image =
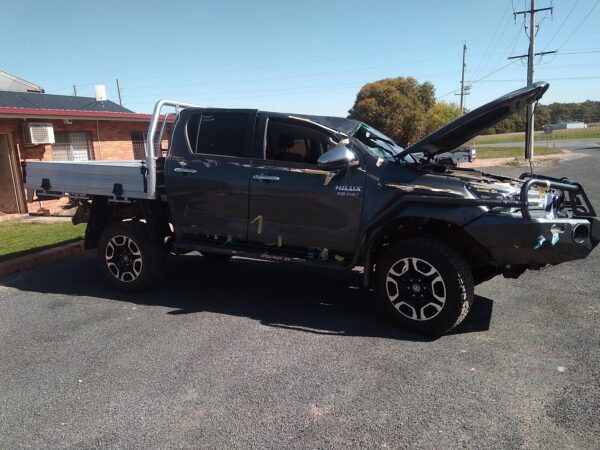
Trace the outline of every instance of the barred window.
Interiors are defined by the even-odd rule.
[[[131,136],[133,151],[133,156],[135,160],[140,160],[146,158],[146,146],[147,132],[132,132]],[[168,140],[170,131],[169,127],[166,127],[163,133],[163,145],[167,139]],[[161,149],[161,151],[164,151],[158,140],[159,139],[158,132],[155,138],[155,150]]]
[[[84,161],[90,159],[91,151],[91,141],[88,133],[84,132],[55,132],[55,142],[52,146],[52,160],[75,161]]]
[[[135,160],[140,160],[146,158],[146,133],[142,132],[132,132],[131,137],[133,149],[133,156]]]

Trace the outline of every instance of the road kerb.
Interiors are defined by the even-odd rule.
[[[14,272],[26,270],[45,265],[54,262],[75,257],[84,254],[84,248],[83,240],[51,248],[34,253],[11,259],[6,261],[0,262],[0,276],[9,274]]]

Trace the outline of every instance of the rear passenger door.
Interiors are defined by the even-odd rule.
[[[247,239],[247,224],[250,162],[256,110],[198,109],[184,110],[180,115],[174,132],[170,152],[165,165],[168,202],[177,238],[230,245]]]

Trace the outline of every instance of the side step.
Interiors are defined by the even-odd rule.
[[[230,246],[224,247],[220,245],[216,246],[196,241],[182,239],[173,241],[173,248],[189,251],[197,251],[201,253],[204,251],[212,253],[250,258],[258,259],[266,261],[290,264],[297,264],[316,267],[325,267],[346,270],[354,267],[350,258],[342,259],[344,260],[326,261],[306,258],[296,254],[279,251],[268,251],[263,248],[259,248],[247,246]]]

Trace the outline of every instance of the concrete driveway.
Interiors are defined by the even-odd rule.
[[[93,255],[0,278],[0,448],[239,448],[258,447],[281,448],[533,448],[600,448],[600,251],[596,250],[588,259],[529,273],[514,281],[497,278],[478,287],[475,307],[467,321],[454,333],[433,341],[392,327],[373,312],[370,297],[360,298],[358,274],[303,269],[239,260],[212,266],[200,257],[186,256],[173,260],[162,286],[145,295],[124,295],[109,290],[96,280]],[[600,209],[599,152],[581,149],[591,155],[543,171],[582,181],[595,205]],[[512,174],[520,170],[506,167],[498,170]]]

